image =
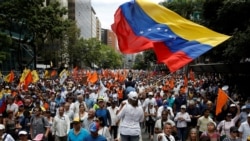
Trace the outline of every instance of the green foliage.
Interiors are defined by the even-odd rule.
[[[190,19],[196,21],[200,21],[201,19],[201,14],[200,14],[202,11],[203,0],[198,0],[196,1],[185,1],[187,2],[179,1],[167,2],[163,2],[162,5],[173,11],[177,13],[183,17],[187,19]]]
[[[38,51],[42,51],[46,44],[50,46],[54,43],[55,40],[59,40],[64,38],[64,34],[70,25],[70,21],[63,19],[63,15],[67,14],[67,9],[61,7],[59,2],[57,1],[50,2],[50,4],[45,6],[43,4],[44,0],[5,0],[0,3],[0,20],[1,18],[0,27],[1,30],[7,32],[11,37],[15,34],[15,38],[18,38],[16,42],[17,46],[20,47],[22,43],[27,43],[34,46],[34,54]],[[36,60],[36,55],[34,55],[34,60]],[[19,62],[20,65],[24,62]],[[31,38],[33,40],[27,40]],[[18,57],[22,59],[22,56]],[[19,48],[20,53],[21,48]],[[17,60],[20,61],[22,60]]]
[[[250,39],[249,32],[250,24],[249,26],[250,16],[250,10],[249,12],[250,5],[250,1],[234,0],[223,0],[225,1],[217,0],[210,0],[205,2],[204,7],[204,21],[204,25],[218,32],[223,33],[228,35],[232,35],[231,39],[225,42],[219,46],[215,48],[206,55],[213,59],[213,62],[222,62],[231,63],[240,62],[240,60],[250,57],[250,51],[248,45]]]
[[[88,39],[88,40],[81,38],[78,41],[77,39],[75,46],[74,45],[72,50],[72,48],[68,50],[73,64],[79,66],[91,68],[93,68],[95,64],[96,65],[99,67],[106,68],[120,68],[122,65],[122,58],[121,54],[120,54],[112,48],[106,45],[101,44],[101,42],[94,38]],[[77,64],[78,61],[81,64]]]
[[[0,32],[0,63],[1,65],[3,61],[8,57],[9,57],[9,53],[7,53],[8,48],[10,47],[12,43],[12,39],[6,35],[5,34],[1,34]]]
[[[211,62],[225,62],[227,63],[238,62],[243,59],[250,57],[250,50],[248,45],[250,38],[249,34],[250,24],[249,25],[250,19],[250,1],[246,0],[203,0],[205,1],[200,0],[200,1],[191,2],[191,1],[182,2],[178,1],[170,2],[163,2],[162,4],[166,7],[174,11],[184,17],[188,19],[197,11],[201,13],[200,15],[201,19],[198,21],[192,20],[203,25],[217,32],[232,36],[230,39],[203,55],[201,58],[209,58]]]

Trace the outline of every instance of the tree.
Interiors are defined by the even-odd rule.
[[[249,36],[249,32],[250,26],[249,27],[250,15],[250,11],[248,10],[250,7],[250,1],[232,0],[226,0],[222,1],[218,0],[212,0],[204,2],[204,24],[208,27],[217,31],[225,34],[232,35],[232,38],[214,49],[205,55],[213,59],[213,62],[222,62],[231,63],[240,62],[240,60],[250,57],[250,50],[248,46],[249,40],[250,40]]]
[[[9,56],[9,53],[7,51],[11,45],[12,43],[12,39],[6,35],[5,34],[1,34],[0,32],[0,64],[2,64],[5,59]]]
[[[36,62],[37,50],[41,50],[45,45],[45,40],[53,43],[54,39],[59,39],[63,37],[63,33],[69,25],[68,21],[62,18],[67,12],[66,8],[61,8],[60,3],[55,1],[46,6],[43,5],[44,0],[34,0],[30,1],[24,0],[6,0],[0,3],[0,9],[1,17],[4,21],[1,25],[1,29],[7,30],[10,37],[13,37],[13,34],[17,34],[18,38],[18,46],[17,50],[18,54],[18,61],[20,66],[23,67],[22,64],[23,63],[22,58],[23,57],[21,49],[21,44],[26,43],[33,47],[34,54],[34,58],[27,65],[34,61],[34,65],[36,68]]]

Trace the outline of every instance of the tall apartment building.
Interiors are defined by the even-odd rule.
[[[79,29],[80,29],[80,37],[83,37],[84,39],[95,38],[100,39],[100,34],[98,30],[100,30],[101,26],[100,22],[96,16],[96,14],[94,8],[92,7],[91,0],[68,0],[68,15],[69,19],[75,20]]]
[[[98,17],[96,17],[96,40],[97,38],[100,42],[101,40],[101,36],[102,32],[101,23]]]
[[[102,37],[101,39],[102,43],[103,43],[113,48],[118,51],[119,50],[118,48],[118,44],[116,36],[112,30],[106,29],[102,29],[102,34],[101,38]]]

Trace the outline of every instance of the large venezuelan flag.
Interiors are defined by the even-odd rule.
[[[179,69],[193,60],[229,38],[231,37],[213,31],[205,27],[192,22],[184,18],[170,10],[162,6],[152,2],[148,0],[135,0],[123,4],[119,7],[115,14],[114,24],[112,26],[112,30],[116,33],[118,40],[119,47],[122,52],[126,54],[136,53],[148,49],[154,49],[157,56],[158,61],[166,64],[172,73],[173,72]]]

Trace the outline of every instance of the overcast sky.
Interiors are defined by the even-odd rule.
[[[111,25],[114,21],[114,16],[115,12],[121,4],[122,4],[131,0],[92,0],[92,5],[95,11],[97,16],[101,22],[102,26],[102,28],[109,29],[111,29]],[[164,1],[162,0],[151,0],[157,3],[160,2]]]

